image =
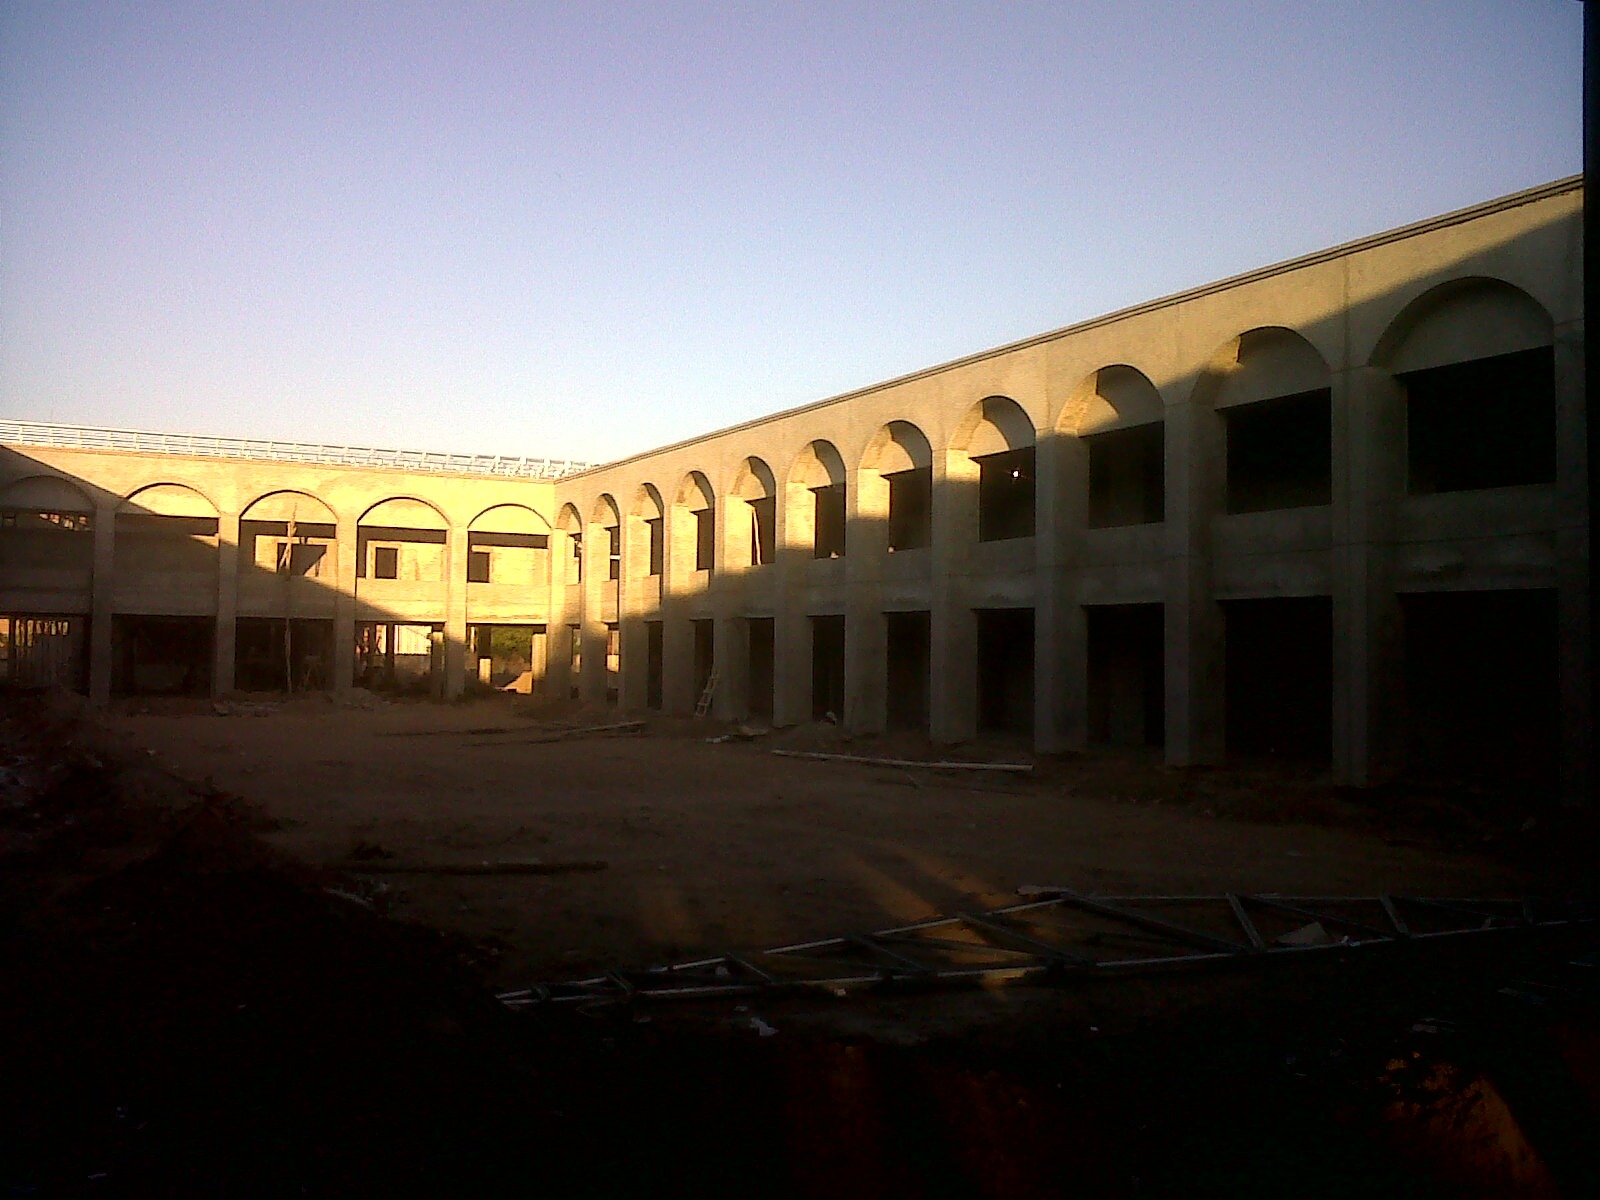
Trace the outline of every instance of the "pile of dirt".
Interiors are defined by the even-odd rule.
[[[506,1073],[497,1053],[507,1018],[473,973],[469,946],[376,916],[337,878],[285,860],[253,835],[253,809],[235,797],[193,789],[97,740],[93,730],[60,702],[5,705],[0,724],[6,775],[0,778],[0,1023],[0,1182],[19,1195],[124,1194],[362,1194],[435,1182],[443,1193],[495,1175],[531,1145],[527,1130],[507,1128]]]

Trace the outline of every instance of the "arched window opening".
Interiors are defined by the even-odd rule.
[[[1063,431],[1077,435],[1088,451],[1088,502],[1087,523],[1090,528],[1108,528],[1162,522],[1165,517],[1165,462],[1164,413],[1161,398],[1145,375],[1133,367],[1119,364],[1102,368],[1091,377],[1076,402],[1069,405]]]
[[[1496,280],[1474,279],[1443,285],[1414,302],[1383,338],[1378,358],[1405,388],[1407,491],[1414,495],[1552,483],[1556,472],[1555,376],[1552,320],[1538,303],[1519,290]]]
[[[800,535],[789,543],[803,547],[809,539],[812,558],[821,560],[842,558],[846,552],[846,489],[844,463],[836,448],[826,440],[816,440],[807,445],[791,468],[789,480],[789,508],[792,528]]]
[[[473,520],[468,531],[467,579],[469,583],[513,584],[531,586],[545,584],[548,565],[549,528],[543,517],[521,505],[507,504],[490,508]]]
[[[1002,396],[989,396],[971,409],[951,447],[958,452],[964,452],[977,472],[977,539],[982,543],[1030,537],[1035,534],[1036,478],[1035,429],[1026,412],[1012,399]]]
[[[730,565],[758,567],[774,563],[776,555],[776,485],[771,469],[761,459],[752,457],[745,460],[740,469],[731,492],[728,516]]]
[[[1301,336],[1284,328],[1262,328],[1243,334],[1217,359],[1204,385],[1216,389],[1213,402],[1224,425],[1226,468],[1226,512],[1233,514],[1326,505],[1332,498],[1332,418],[1328,368],[1319,353]]]
[[[621,517],[614,498],[608,494],[602,494],[591,513],[591,526],[597,526],[603,532],[605,549],[605,581],[615,581],[621,579],[622,569],[621,546]]]
[[[716,564],[715,533],[715,498],[709,482],[701,472],[692,470],[679,487],[676,506],[679,513],[686,512],[690,520],[686,531],[673,533],[674,556],[686,556],[692,550],[695,571],[713,571]],[[676,528],[683,530],[683,523],[675,516],[674,520]],[[693,545],[685,545],[686,538]]]
[[[1035,449],[1032,445],[975,458],[979,471],[979,524],[978,537],[980,541],[999,541],[1033,536],[1035,529]]]
[[[932,452],[926,436],[914,424],[896,419],[883,426],[869,443],[862,461],[860,508],[863,514],[884,522],[885,550],[890,553],[921,549],[932,543]]]

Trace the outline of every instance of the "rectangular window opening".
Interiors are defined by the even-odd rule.
[[[1165,517],[1164,478],[1164,423],[1154,422],[1146,425],[1094,434],[1084,438],[1089,452],[1089,495],[1088,524],[1090,528],[1107,528],[1162,522]]]
[[[709,507],[694,512],[696,527],[696,551],[695,570],[711,571],[714,567],[714,509]]]
[[[468,583],[491,583],[491,553],[487,551],[475,551],[468,552],[467,577]]]
[[[885,475],[889,490],[888,547],[890,553],[925,548],[931,544],[932,522],[932,467],[920,467]]]
[[[663,573],[664,555],[664,523],[661,517],[646,519],[649,537],[648,566],[647,574],[651,576],[659,576]]]
[[[815,500],[815,512],[813,558],[818,559],[830,559],[843,557],[845,552],[846,524],[846,505],[845,484],[838,483],[811,489]]]
[[[978,537],[980,541],[1000,541],[1033,536],[1035,531],[1035,447],[1029,446],[977,458],[980,472],[978,490]]]
[[[1556,451],[1553,348],[1545,347],[1412,372],[1399,377],[1407,392],[1407,445],[1408,491],[1412,495],[1553,483],[1555,477]]]
[[[373,549],[373,565],[375,578],[385,580],[397,580],[399,573],[399,551],[397,547],[388,547],[378,546]]]
[[[1332,439],[1331,434],[1331,391],[1327,388],[1275,398],[1222,410],[1226,430],[1227,484],[1227,512],[1233,514],[1325,505],[1331,502]]]
[[[769,564],[775,561],[775,524],[776,506],[774,497],[759,497],[749,502],[752,523],[751,534],[751,564],[756,566]]]

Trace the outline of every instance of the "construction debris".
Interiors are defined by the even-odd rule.
[[[1439,938],[1594,923],[1593,905],[1533,899],[1438,899],[1389,895],[1370,897],[1299,897],[1244,893],[1174,896],[1098,896],[1056,887],[1027,886],[1018,891],[1040,898],[983,912],[965,912],[870,933],[823,939],[765,950],[729,954],[640,971],[612,970],[602,976],[502,992],[498,998],[513,1010],[562,1001],[594,1005],[650,999],[686,999],[806,991],[843,996],[854,990],[891,986],[914,987],[1053,982],[1138,971],[1158,971]],[[1329,927],[1350,931],[1338,938],[1328,933]]]
[[[987,763],[943,760],[929,761],[883,758],[831,753],[774,749],[771,753],[780,756],[815,760],[847,762],[875,766],[937,770],[961,770],[1003,772],[1027,774],[1033,771],[1033,764],[1001,763]]]
[[[538,744],[568,740],[572,738],[643,732],[646,722],[638,720],[543,732],[542,736],[519,736],[514,739],[519,744]],[[522,729],[479,730],[484,733],[523,735]],[[469,743],[478,746],[507,744],[505,740],[496,739]]]
[[[475,876],[480,875],[555,875],[597,872],[610,868],[607,860],[529,861],[505,861],[470,864],[432,864],[351,858],[333,865],[347,872],[361,874],[377,873]]]

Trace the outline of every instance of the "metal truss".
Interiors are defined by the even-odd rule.
[[[971,911],[878,931],[794,944],[756,952],[732,953],[638,971],[613,970],[600,976],[503,992],[498,998],[511,1009],[564,1004],[598,1005],[820,990],[837,996],[868,988],[1047,982],[1253,960],[1480,933],[1594,923],[1594,906],[1552,900],[1428,898],[1385,894],[1373,897],[1309,897],[1262,893],[1112,896],[1083,894],[1064,887],[1031,887],[1018,890],[1031,899],[995,909]]]
[[[0,419],[0,442],[25,445],[290,462],[554,480],[600,465],[585,462],[521,456],[485,455],[303,443],[275,440],[164,433]]]

